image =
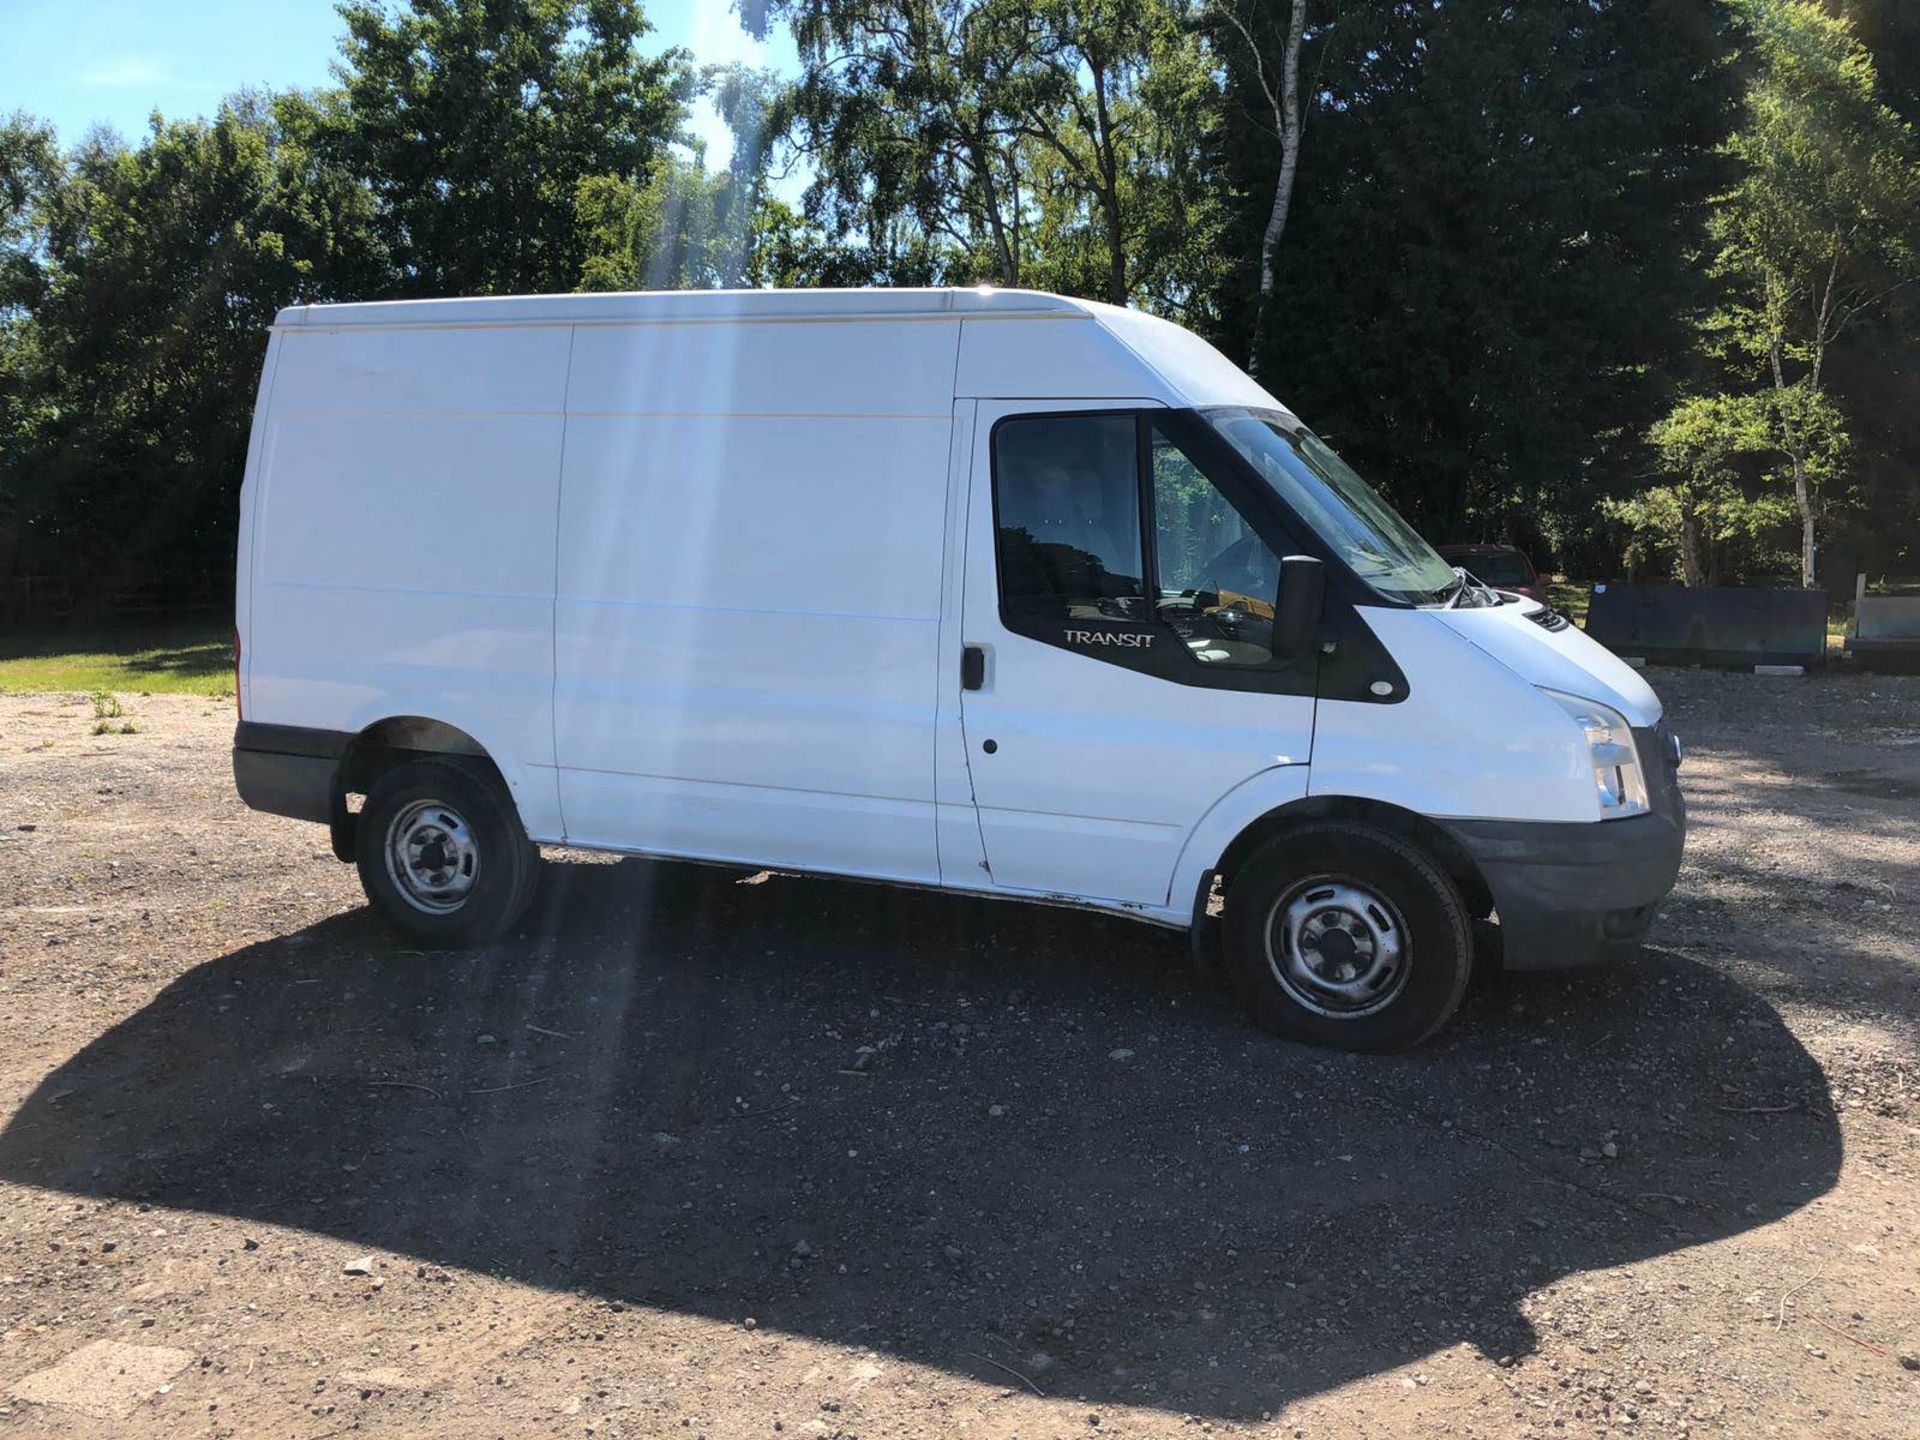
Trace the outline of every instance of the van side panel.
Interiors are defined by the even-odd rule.
[[[568,839],[586,845],[923,881],[937,880],[933,759],[945,511],[957,321],[580,326],[575,347],[560,511],[555,713],[556,745]]]
[[[964,336],[954,388],[956,396],[978,398],[1132,397],[1172,404],[1183,403],[1145,360],[1116,338],[1084,309],[1055,316],[1017,319],[969,318],[964,323]]]
[[[460,330],[292,331],[276,336],[277,364],[255,507],[247,663],[248,720],[352,733],[389,716],[418,714],[470,733],[500,766],[536,839],[560,838],[551,721],[554,538],[569,333],[564,327]]]

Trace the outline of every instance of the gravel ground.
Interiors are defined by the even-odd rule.
[[[1189,970],[1183,938],[1114,919],[830,882],[558,854],[524,936],[470,957],[410,953],[374,923],[317,829],[244,811],[228,777],[231,706],[181,697],[126,698],[135,733],[94,736],[91,705],[65,696],[0,696],[0,1435],[814,1436],[1805,1436],[1913,1440],[1920,1416],[1920,680],[1652,672],[1691,750],[1683,773],[1695,829],[1679,891],[1636,962],[1579,976],[1485,978],[1435,1044],[1392,1060],[1321,1054],[1265,1040]]]

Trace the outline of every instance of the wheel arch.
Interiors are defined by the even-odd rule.
[[[354,859],[358,815],[350,807],[349,796],[367,794],[387,772],[409,761],[434,756],[454,756],[488,776],[514,802],[513,791],[496,761],[481,742],[460,727],[434,718],[411,714],[388,716],[363,727],[350,739],[336,766],[330,800],[329,826],[334,854],[345,863]]]
[[[397,761],[388,757],[406,758],[424,754],[456,755],[483,760],[498,773],[498,768],[482,743],[461,728],[443,721],[419,715],[395,715],[368,724],[353,737],[342,756],[336,781],[352,793],[361,793]]]
[[[1418,845],[1457,885],[1472,917],[1483,920],[1494,910],[1491,889],[1470,855],[1443,827],[1427,817],[1388,802],[1345,795],[1311,795],[1283,804],[1259,816],[1236,834],[1201,881],[1201,891],[1195,898],[1195,914],[1202,915],[1216,882],[1223,891],[1246,860],[1265,843],[1309,822],[1338,819],[1367,824]]]

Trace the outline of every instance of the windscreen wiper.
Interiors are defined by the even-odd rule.
[[[1467,608],[1478,608],[1481,603],[1497,607],[1502,603],[1497,591],[1462,567],[1455,566],[1453,571],[1458,580],[1443,608],[1450,609],[1458,607],[1471,589],[1476,595],[1484,596],[1485,600]]]

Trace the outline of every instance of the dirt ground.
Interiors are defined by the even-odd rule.
[[[1920,1415],[1920,680],[1651,672],[1685,740],[1694,831],[1680,889],[1636,962],[1574,977],[1486,977],[1435,1044],[1389,1060],[1316,1053],[1265,1040],[1189,969],[1183,938],[1113,919],[828,882],[562,855],[521,938],[470,957],[410,953],[377,926],[319,829],[247,813],[231,793],[231,703],[128,697],[135,733],[96,736],[85,700],[0,696],[0,1436],[1158,1436],[1766,1436],[1914,1440]]]

